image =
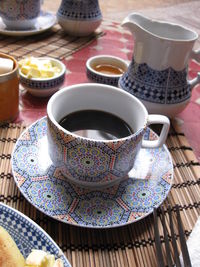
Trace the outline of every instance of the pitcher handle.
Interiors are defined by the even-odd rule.
[[[147,125],[154,124],[161,124],[163,125],[162,128],[160,135],[157,140],[150,141],[148,140],[142,140],[142,147],[145,148],[157,148],[161,146],[165,143],[168,133],[170,125],[170,121],[169,120],[166,116],[162,115],[157,115],[153,114],[148,116],[148,120]]]
[[[190,54],[191,59],[193,59],[200,63],[200,49],[198,50],[192,50],[191,55]]]
[[[198,72],[197,75],[198,76],[193,79],[188,81],[188,83],[190,87],[191,90],[194,86],[195,86],[200,83],[200,72]],[[200,63],[200,49],[198,50],[192,50],[190,57],[195,60],[199,63]]]

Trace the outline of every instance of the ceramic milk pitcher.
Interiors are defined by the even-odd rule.
[[[126,17],[122,23],[122,26],[127,27],[133,34],[135,43],[133,57],[128,69],[119,80],[119,87],[127,91],[140,99],[146,107],[149,113],[157,113],[172,117],[183,110],[189,102],[191,94],[191,89],[200,82],[200,72],[197,77],[189,81],[187,80],[188,66],[188,59],[193,58],[200,62],[200,51],[192,51],[193,46],[199,35],[193,31],[176,24],[151,20],[137,13],[132,13]]]
[[[90,34],[95,31],[100,24],[102,19],[102,16],[98,1],[99,0],[62,0],[62,1],[59,8],[57,12],[57,18],[58,22],[61,26],[68,34],[76,36],[86,36]]]

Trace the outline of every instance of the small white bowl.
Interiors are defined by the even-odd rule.
[[[123,73],[127,71],[128,65],[128,63],[124,60],[118,57],[106,55],[98,55],[100,56],[95,56],[88,59],[86,63],[86,70],[88,79],[94,82],[111,85],[116,86],[118,87],[118,83],[119,79],[123,74]],[[124,72],[121,74],[108,74],[101,72],[97,71],[93,68],[98,65],[110,65],[121,69]]]
[[[51,61],[55,67],[56,66],[61,69],[60,73],[53,77],[49,78],[28,78],[22,73],[20,69],[19,68],[20,81],[21,85],[31,94],[37,97],[46,97],[50,96],[60,89],[60,88],[64,82],[66,69],[65,65],[60,61],[56,59],[48,57],[42,57],[40,58],[36,58],[42,60],[44,59],[51,60]]]

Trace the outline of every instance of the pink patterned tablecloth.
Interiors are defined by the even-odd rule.
[[[91,44],[63,60],[63,61],[67,68],[67,71],[65,79],[64,86],[67,86],[79,83],[84,83],[89,82],[86,75],[86,69],[85,64],[88,58],[95,55],[107,54],[110,55],[118,56],[128,61],[131,61],[134,45],[133,36],[120,27],[119,23],[104,21],[101,27],[101,29],[105,34],[91,43]],[[200,133],[200,84],[193,89],[191,100],[186,109],[175,118],[178,123],[182,125],[182,129],[195,153],[200,162],[200,147],[199,143],[200,139],[199,137]],[[20,113],[17,122],[21,122],[23,121],[28,125],[32,123],[36,120],[46,115],[46,107],[48,100],[48,98],[43,99],[34,97],[25,91],[26,90],[20,89]],[[190,78],[194,78],[200,69],[200,65],[193,61],[189,65],[189,74]]]

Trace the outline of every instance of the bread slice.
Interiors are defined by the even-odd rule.
[[[4,228],[0,226],[0,267],[24,267],[25,265],[25,260],[23,256],[19,250],[15,242],[10,235]]]

